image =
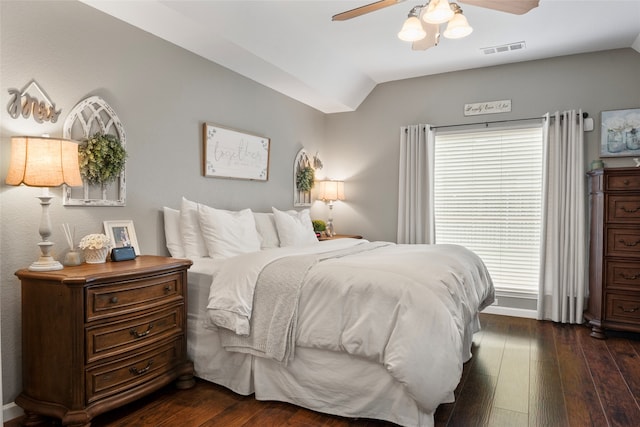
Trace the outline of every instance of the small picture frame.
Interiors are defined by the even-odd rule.
[[[116,221],[105,221],[103,222],[105,233],[111,240],[113,248],[129,247],[133,247],[136,255],[140,255],[140,251],[134,227],[133,221],[129,220],[120,220]]]
[[[601,157],[617,157],[636,156],[640,155],[640,108],[636,109],[632,109],[608,111],[603,111],[601,114],[602,123],[601,128]]]

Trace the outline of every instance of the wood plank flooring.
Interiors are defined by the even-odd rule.
[[[439,406],[434,423],[439,427],[463,426],[528,427],[548,426],[553,427],[630,427],[640,425],[640,334],[609,333],[608,340],[596,340],[589,336],[590,330],[583,326],[572,326],[512,317],[481,314],[483,330],[474,336],[473,357],[464,367],[462,379],[456,391],[456,402]],[[97,417],[92,422],[93,427],[143,426],[218,427],[288,426],[327,427],[390,427],[394,424],[375,420],[349,419],[321,414],[281,402],[258,402],[251,396],[239,396],[222,387],[199,380],[193,389],[180,391],[170,386],[136,402]],[[19,419],[5,423],[5,427],[19,426]],[[49,425],[58,425],[53,420]]]

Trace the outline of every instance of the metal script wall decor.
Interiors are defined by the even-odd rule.
[[[37,123],[42,123],[45,121],[56,122],[62,110],[57,110],[54,104],[35,80],[32,80],[21,89],[8,89],[10,100],[7,106],[7,111],[12,118],[16,119],[21,116],[26,119],[32,116]]]
[[[126,136],[123,126],[114,110],[101,98],[97,96],[91,96],[79,102],[71,111],[64,122],[63,135],[66,138],[80,141],[89,137],[97,132],[117,136],[122,146],[126,148]],[[85,181],[82,189],[74,189],[65,185],[63,193],[63,205],[68,206],[126,206],[126,201],[126,165],[114,183],[98,185],[90,185]]]

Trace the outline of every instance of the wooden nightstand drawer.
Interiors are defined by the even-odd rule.
[[[620,293],[621,294],[608,293],[606,299],[606,314],[607,318],[614,321],[638,323],[640,320],[640,294],[629,295]]]
[[[137,353],[133,356],[121,359],[115,362],[98,366],[86,371],[86,392],[87,404],[94,401],[139,385],[170,371],[175,367],[181,353],[183,338],[180,338],[160,346],[154,347],[148,351],[141,353]]]
[[[636,174],[612,174],[606,176],[605,186],[606,190],[640,190],[640,175]]]
[[[640,228],[624,228],[610,227],[607,231],[607,239],[606,256],[612,256],[627,257],[640,258]]]
[[[640,291],[640,262],[606,261],[606,285],[608,289],[616,289]]]
[[[608,216],[607,220],[610,222],[625,223],[638,223],[640,216],[640,195],[634,196],[610,195],[608,198],[608,207],[607,212]]]
[[[93,362],[139,348],[184,332],[184,305],[177,305],[165,310],[153,312],[149,314],[132,318],[122,321],[89,328],[86,332],[86,347],[87,363]]]
[[[86,293],[87,321],[103,318],[109,316],[133,312],[143,307],[146,308],[169,303],[182,299],[181,278],[180,274],[171,274],[154,277],[142,283],[128,281],[106,286],[97,286],[89,288]]]

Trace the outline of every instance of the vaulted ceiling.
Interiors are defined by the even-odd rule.
[[[343,0],[339,1],[289,0],[231,1],[147,0],[143,1],[81,0],[86,4],[162,38],[321,111],[326,113],[354,111],[378,83],[447,72],[602,50],[631,47],[640,52],[640,0],[541,0],[538,7],[523,15],[515,15],[460,3],[474,32],[469,36],[460,40],[441,39],[439,45],[424,51],[413,51],[409,43],[398,39],[397,34],[412,7],[422,3],[404,2],[346,21],[332,21],[331,16],[373,2],[373,0]],[[509,45],[524,42],[523,48],[487,54],[484,48]]]

